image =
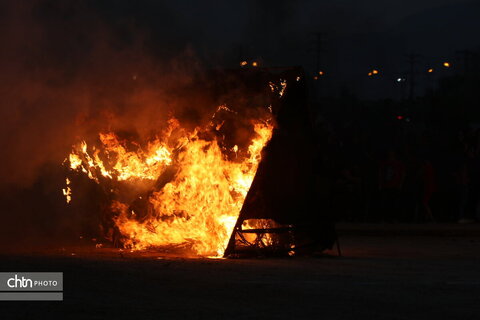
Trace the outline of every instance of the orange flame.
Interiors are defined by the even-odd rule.
[[[72,191],[70,185],[71,182],[70,181],[67,177],[66,180],[66,187],[62,189],[64,195],[66,199],[66,202],[69,203],[71,202]]]
[[[259,121],[253,124],[255,135],[247,148],[240,148],[236,145],[230,150],[235,152],[235,159],[228,159],[216,139],[210,140],[199,137],[200,128],[188,133],[182,129],[178,121],[174,119],[169,121],[170,127],[162,133],[161,137],[151,141],[144,150],[137,144],[133,151],[126,147],[130,141],[123,141],[113,133],[100,133],[99,138],[102,147],[93,150],[93,155],[89,154],[87,144],[83,141],[76,145],[68,158],[70,169],[76,172],[82,172],[97,183],[127,181],[134,183],[145,183],[157,181],[168,168],[175,168],[176,173],[173,178],[160,189],[152,193],[148,199],[149,210],[146,218],[135,219],[136,214],[127,204],[117,200],[112,202],[111,209],[118,214],[114,220],[116,226],[124,238],[123,244],[133,249],[168,246],[182,246],[191,248],[197,255],[222,255],[225,249],[261,159],[262,149],[271,138],[273,127],[270,121]],[[173,129],[181,129],[182,134],[176,140],[173,146],[170,140]],[[221,106],[218,110],[225,110],[226,106]]]

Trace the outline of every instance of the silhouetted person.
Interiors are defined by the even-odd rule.
[[[466,207],[466,211],[464,217],[459,222],[463,223],[467,223],[474,222],[477,217],[479,207],[480,203],[480,157],[477,153],[476,146],[470,144],[470,148],[467,152],[467,158],[468,190],[468,194]]]
[[[405,176],[405,165],[397,157],[395,151],[389,151],[385,160],[380,163],[379,172],[380,207],[384,220],[391,221],[397,221],[399,217],[399,208],[400,192],[401,192]]]
[[[416,212],[423,212],[422,219],[435,222],[430,205],[430,201],[433,194],[437,189],[434,169],[430,161],[424,159],[421,164],[420,171],[420,179],[422,187],[420,200]]]
[[[451,208],[453,215],[453,220],[463,223],[466,218],[466,208],[468,197],[468,176],[467,163],[465,155],[465,146],[461,141],[457,141],[453,146],[449,156],[449,168],[447,180],[447,189],[451,199]]]

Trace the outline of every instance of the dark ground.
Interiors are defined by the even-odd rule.
[[[71,247],[60,250],[0,255],[1,271],[64,271],[64,302],[0,302],[1,319],[184,319],[249,319],[253,318],[318,319],[480,319],[480,226],[416,226],[418,232],[401,232],[402,226],[346,226],[339,227],[344,257],[331,257],[306,258],[228,260],[222,259],[186,259],[162,257],[152,253],[141,255],[101,249]]]

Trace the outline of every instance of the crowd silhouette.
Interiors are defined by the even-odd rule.
[[[346,121],[327,120],[325,116],[319,116],[316,124],[317,142],[317,191],[329,193],[327,206],[337,221],[352,222],[426,223],[445,222],[472,223],[479,219],[480,205],[480,129],[468,123],[462,128],[442,130],[442,126],[427,126],[424,121],[403,117],[379,115],[377,119],[369,119],[369,125],[360,124],[373,114],[367,112],[367,116],[354,116]]]

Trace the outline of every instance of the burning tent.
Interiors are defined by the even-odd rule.
[[[225,253],[227,256],[249,251],[258,252],[260,248],[270,254],[301,253],[319,251],[332,247],[337,238],[332,218],[322,207],[323,203],[317,193],[316,180],[316,147],[307,104],[307,95],[303,70],[298,68],[280,68],[272,71],[271,76],[280,78],[283,83],[288,84],[288,89],[283,88],[276,97],[272,106],[276,125],[271,139],[263,151],[263,157],[241,211]]]
[[[262,249],[284,253],[304,250],[310,248],[324,249],[332,246],[335,239],[333,224],[323,216],[315,196],[314,175],[314,144],[306,104],[304,77],[301,68],[283,69],[251,69],[214,72],[201,84],[203,92],[209,92],[213,98],[208,103],[219,105],[212,113],[207,122],[193,127],[185,124],[173,115],[158,132],[146,141],[137,141],[133,133],[101,132],[95,142],[79,141],[65,161],[68,172],[63,192],[69,205],[79,211],[86,210],[80,197],[91,194],[87,202],[95,200],[101,214],[98,219],[99,231],[104,238],[116,245],[133,249],[160,248],[164,250],[189,252],[201,256],[235,255],[245,249]]]

